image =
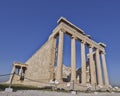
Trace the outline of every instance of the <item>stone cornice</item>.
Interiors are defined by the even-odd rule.
[[[54,37],[58,34],[59,30],[64,30],[64,33],[69,34],[67,35],[73,36],[74,35],[78,40],[86,42],[87,45],[91,45],[95,48],[97,48],[101,51],[104,51],[105,45],[104,47],[102,43],[102,45],[98,43],[91,39],[90,35],[85,34],[83,31],[74,25],[66,19],[63,17],[61,17],[58,21],[58,25],[53,31],[51,35],[53,37]]]
[[[73,24],[66,19],[67,18],[62,17],[56,22],[59,24],[62,22],[66,24],[74,29],[84,35],[85,35],[84,31]]]
[[[19,62],[14,62],[13,65],[14,66],[26,67],[29,65],[27,64],[23,64]]]

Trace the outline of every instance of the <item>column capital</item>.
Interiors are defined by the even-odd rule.
[[[95,47],[91,44],[90,43],[88,47],[90,48],[92,48]]]
[[[71,37],[72,39],[76,39],[78,38],[74,35],[72,35]]]
[[[99,52],[100,52],[100,49],[98,48],[94,49]]]
[[[102,54],[106,55],[106,52],[105,51],[101,51]]]
[[[60,32],[66,33],[66,32],[63,28],[58,31]]]
[[[82,39],[81,43],[85,44],[87,43],[83,40]]]

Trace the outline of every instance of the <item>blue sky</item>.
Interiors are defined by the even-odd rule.
[[[107,64],[110,81],[113,84],[119,84],[120,86],[120,75],[119,77],[120,69],[120,58],[119,53],[120,55],[120,42],[119,44],[120,38],[120,0],[51,0],[53,1],[47,0],[0,0],[0,54],[0,75],[3,74],[10,73],[12,67],[12,63],[15,61],[23,62],[24,63],[36,50],[40,48],[48,38],[52,31],[57,25],[57,21],[62,15],[66,18],[71,22],[80,28],[86,32],[84,33],[91,35],[93,39],[97,42],[103,42],[107,45],[106,50],[106,54]],[[67,38],[65,42],[68,40]]]

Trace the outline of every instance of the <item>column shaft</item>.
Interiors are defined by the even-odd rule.
[[[76,82],[76,48],[75,39],[76,38],[72,37],[71,42],[71,81],[72,81]]]
[[[19,75],[21,75],[22,71],[22,65],[19,72]]]
[[[63,61],[63,46],[64,38],[64,34],[60,29],[59,34],[59,40],[58,51],[58,55],[57,68],[56,78],[59,82],[62,81],[62,69],[63,63],[62,65]]]
[[[95,84],[96,82],[96,78],[95,65],[93,58],[93,51],[92,47],[89,47],[89,54],[90,58],[89,56],[90,66],[91,78],[91,84]]]
[[[101,54],[102,58],[102,61],[104,74],[105,84],[107,87],[109,84],[108,76],[106,64],[105,53],[103,53]]]
[[[81,58],[82,70],[82,77],[81,82],[82,84],[86,84],[86,62],[85,49],[85,45],[82,41],[81,44]]]
[[[96,49],[96,63],[97,67],[98,79],[98,85],[103,85],[102,74],[101,68],[100,59],[99,49]]]

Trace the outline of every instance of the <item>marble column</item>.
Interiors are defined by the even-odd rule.
[[[102,74],[101,66],[100,59],[100,54],[99,49],[96,49],[96,63],[97,67],[98,79],[98,85],[103,85]]]
[[[71,82],[74,82],[72,81],[76,82],[76,50],[75,37],[73,36],[71,40]]]
[[[58,52],[58,56],[57,63],[57,67],[56,80],[59,80],[57,81],[62,82],[62,71],[63,63],[62,65],[63,61],[63,46],[64,38],[64,34],[60,29],[59,34],[59,39]]]
[[[81,82],[82,84],[86,84],[86,62],[85,49],[85,42],[81,42],[81,58],[82,70],[81,69],[82,73],[82,77]]]
[[[91,80],[91,84],[95,84],[96,82],[96,78],[95,65],[93,58],[93,50],[92,46],[89,46],[89,55],[90,67]]]
[[[103,51],[101,54],[103,67],[104,77],[105,81],[105,85],[108,86],[109,86],[109,83],[107,70],[106,64],[105,53]]]

